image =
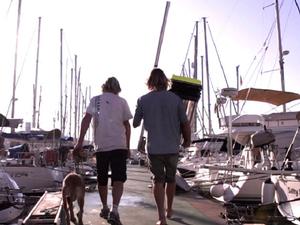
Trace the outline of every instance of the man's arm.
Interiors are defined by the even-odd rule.
[[[129,121],[128,120],[123,122],[125,129],[126,140],[126,144],[128,149],[128,158],[130,158],[131,157],[130,146],[131,128]]]
[[[81,149],[82,148],[83,140],[84,142],[84,137],[89,127],[92,117],[92,115],[88,113],[86,113],[81,122],[81,127],[79,136],[76,146],[74,147],[74,151],[77,151]]]
[[[190,146],[191,142],[191,130],[190,125],[188,121],[185,121],[187,122],[181,124],[181,129],[182,135],[184,140],[182,146],[185,148]]]
[[[137,102],[137,106],[136,107],[134,116],[133,121],[133,127],[135,128],[139,126],[140,126],[141,122],[142,118],[143,120],[143,115],[142,110],[140,104],[140,98]]]

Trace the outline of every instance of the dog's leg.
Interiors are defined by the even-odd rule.
[[[83,225],[83,221],[82,221],[84,209],[84,203],[85,191],[85,187],[81,187],[81,189],[79,190],[81,190],[79,195],[78,196],[77,200],[79,208],[79,211],[77,215],[79,223],[79,225]]]
[[[70,225],[70,218],[68,206],[68,203],[64,187],[62,191],[63,199],[63,206],[66,216],[66,224],[69,225]]]
[[[69,203],[70,218],[71,221],[76,224],[77,222],[77,221],[74,214],[73,206],[73,202],[71,198],[69,197],[67,197],[68,205]]]

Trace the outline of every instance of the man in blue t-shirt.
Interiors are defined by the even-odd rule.
[[[138,99],[135,113],[133,121],[133,127],[137,127],[141,124],[141,120],[144,119],[144,127],[148,134],[147,148],[150,170],[153,174],[154,180],[153,190],[158,212],[159,219],[157,225],[166,225],[166,218],[172,217],[172,204],[176,189],[176,185],[175,178],[177,167],[181,136],[182,133],[183,138],[183,147],[189,147],[191,140],[191,131],[190,127],[181,98],[172,92],[168,91],[169,81],[162,70],[158,68],[153,69],[147,82],[150,92],[144,95]],[[167,207],[165,211],[165,194],[167,198]]]

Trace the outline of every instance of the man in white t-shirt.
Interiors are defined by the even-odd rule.
[[[74,149],[74,155],[78,154],[83,144],[84,137],[92,119],[93,119],[94,137],[94,143],[96,151],[97,175],[99,194],[103,207],[100,213],[100,216],[108,220],[109,223],[121,225],[121,223],[118,211],[118,206],[123,193],[124,182],[127,180],[126,168],[126,160],[130,155],[130,143],[131,127],[129,121],[132,117],[127,101],[118,95],[121,91],[121,90],[118,80],[114,77],[110,77],[102,86],[102,94],[92,98],[86,110],[86,114],[82,120],[80,133],[78,141]],[[109,167],[111,170],[112,192],[112,205],[110,210],[107,203],[108,187],[108,177]]]

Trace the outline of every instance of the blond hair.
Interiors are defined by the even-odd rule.
[[[115,94],[119,94],[121,91],[120,85],[118,81],[115,77],[109,77],[106,81],[102,86],[102,91],[105,92],[110,92]]]

